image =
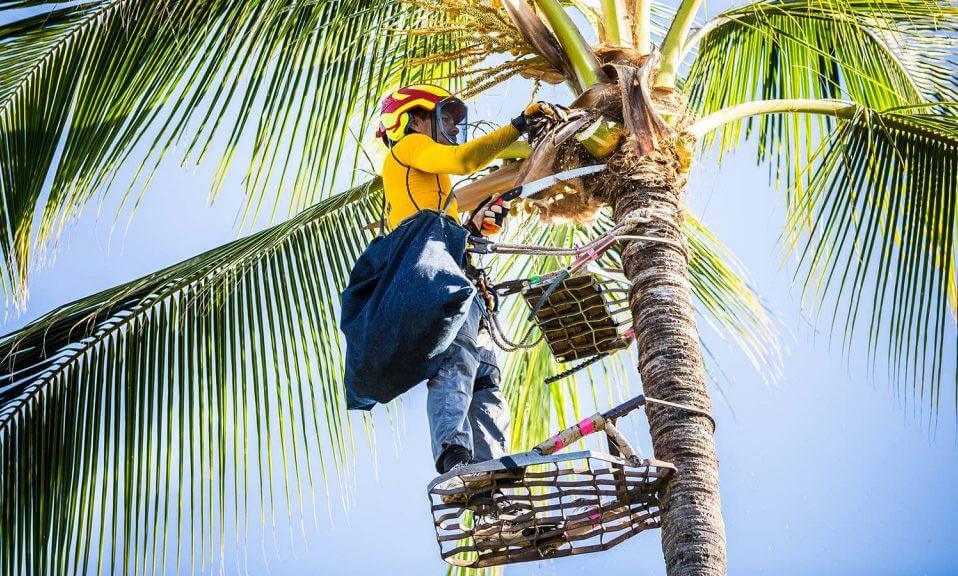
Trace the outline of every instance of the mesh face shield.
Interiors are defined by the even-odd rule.
[[[435,124],[438,133],[445,141],[440,143],[455,145],[461,145],[467,141],[468,113],[466,105],[457,98],[447,98],[438,103],[435,110]]]

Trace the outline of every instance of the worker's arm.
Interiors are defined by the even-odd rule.
[[[509,124],[481,137],[461,145],[444,145],[423,134],[416,133],[405,136],[394,146],[393,151],[398,161],[403,164],[424,172],[438,174],[468,175],[480,169],[495,159],[496,155],[519,138],[520,132],[513,125]]]

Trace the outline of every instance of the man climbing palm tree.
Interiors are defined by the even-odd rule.
[[[427,411],[437,472],[445,473],[461,465],[504,456],[510,412],[499,389],[499,369],[484,320],[485,305],[473,286],[478,276],[463,254],[468,230],[459,225],[457,200],[451,193],[451,174],[468,175],[485,166],[524,132],[529,117],[551,111],[540,103],[530,105],[508,125],[467,143],[467,107],[461,100],[440,87],[423,84],[401,88],[384,98],[378,135],[389,149],[382,168],[385,204],[383,217],[391,232],[371,244],[355,266],[343,298],[343,329],[347,338],[346,382],[350,408],[370,409],[375,401],[385,402],[425,379],[428,383]],[[473,234],[490,235],[499,230],[510,204],[500,201],[476,208],[466,225]],[[368,338],[383,325],[396,327],[392,338]],[[396,313],[381,305],[383,301],[396,304]]]

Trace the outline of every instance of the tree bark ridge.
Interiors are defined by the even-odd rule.
[[[686,252],[670,244],[646,241],[631,241],[626,244],[622,252],[625,275],[633,282],[630,295],[643,389],[647,396],[694,407],[710,413],[711,407],[692,304]],[[679,471],[668,484],[663,495],[662,545],[669,576],[704,575],[724,575],[726,568],[726,542],[719,497],[718,464],[711,422],[705,417],[688,411],[651,404],[647,408],[655,456],[676,465]],[[629,233],[664,238],[687,246],[681,227],[682,216],[680,194],[684,181],[671,179],[672,186],[650,187],[625,179],[614,195],[615,222],[638,221]]]

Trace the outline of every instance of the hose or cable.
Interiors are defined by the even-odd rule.
[[[489,248],[490,252],[494,253],[528,255],[554,255],[559,256],[563,255],[572,256],[576,256],[591,249],[608,237],[615,237],[624,228],[631,224],[626,225],[618,225],[613,227],[606,233],[592,241],[581,246],[569,248],[542,245],[522,244],[492,243]]]

